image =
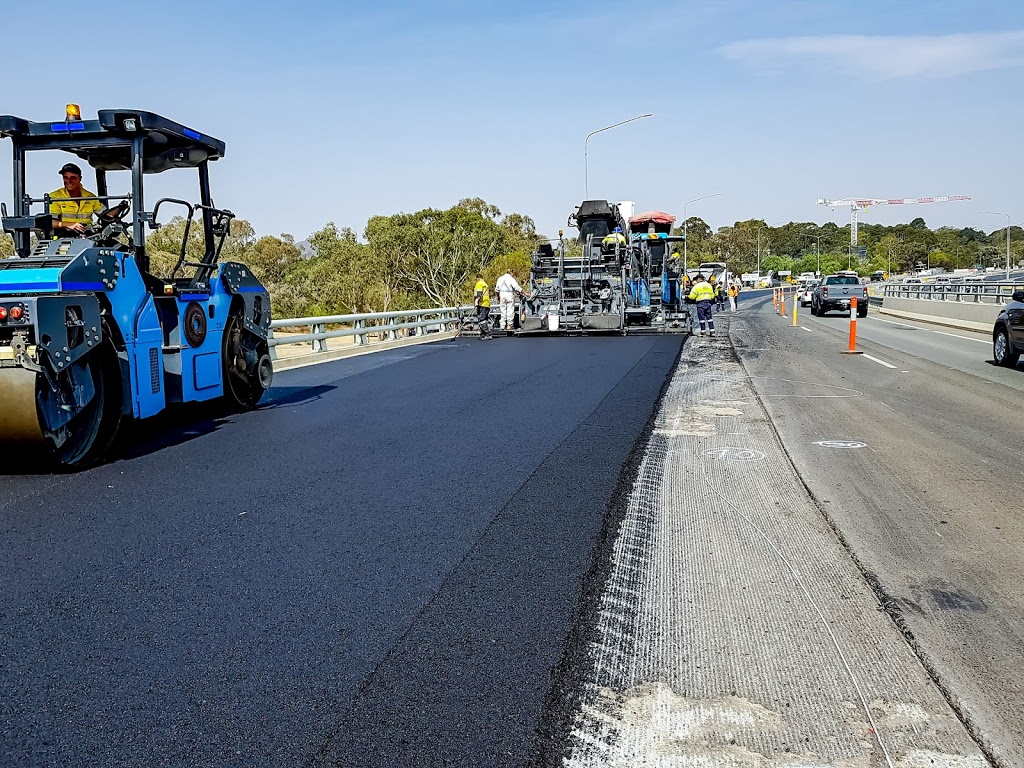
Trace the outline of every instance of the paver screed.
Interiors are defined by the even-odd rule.
[[[665,394],[612,550],[610,574],[601,599],[597,625],[564,763],[567,768],[721,766],[744,768],[783,766],[978,768],[989,764],[877,601],[852,560],[798,478],[727,338],[691,338]]]

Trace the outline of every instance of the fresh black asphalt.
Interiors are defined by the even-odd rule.
[[[137,430],[111,462],[87,472],[59,476],[7,474],[0,481],[0,766],[518,766],[530,758],[554,668],[562,657],[608,503],[679,353],[680,337],[462,340],[402,349],[280,373],[266,403],[255,412],[230,416],[211,409],[182,410]]]

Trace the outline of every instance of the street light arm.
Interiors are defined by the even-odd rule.
[[[684,205],[684,221],[686,214],[686,209],[689,204],[713,197],[719,196],[723,193],[714,193],[700,197],[687,201]]]
[[[593,131],[586,136],[585,143],[589,140],[590,137],[596,134],[628,123],[637,120],[653,116],[653,113],[647,113],[645,114],[636,116],[626,120]]]
[[[585,141],[585,198],[589,200],[589,176],[588,153],[588,146],[589,138],[598,133],[644,118],[652,117],[654,113],[648,113],[636,116],[620,122],[598,129],[587,134]]]

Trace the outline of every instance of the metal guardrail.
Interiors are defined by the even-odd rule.
[[[473,307],[446,307],[438,308],[384,312],[280,319],[272,321],[269,342],[272,358],[277,359],[275,348],[279,345],[310,342],[312,353],[328,352],[327,340],[333,338],[352,337],[356,346],[369,346],[373,344],[370,336],[379,336],[377,343],[397,340],[401,331],[411,330],[413,336],[421,336],[431,332],[440,332],[457,329],[460,318]],[[308,327],[310,332],[278,338],[273,332],[277,329],[294,328]],[[328,326],[343,326],[329,330]]]
[[[947,301],[996,305],[1008,302],[1012,293],[1018,290],[1024,290],[1024,282],[975,281],[958,283],[888,283],[882,286],[882,297],[905,298],[936,301]]]

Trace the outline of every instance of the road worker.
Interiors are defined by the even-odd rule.
[[[698,335],[703,336],[706,326],[710,336],[714,335],[714,324],[712,308],[712,304],[715,298],[715,291],[713,286],[705,280],[702,274],[698,274],[688,298],[696,303],[699,330]]]
[[[602,247],[612,251],[616,245],[625,245],[627,241],[625,236],[622,232],[622,228],[618,226],[614,228],[613,232],[606,236],[602,240]]]
[[[54,233],[81,235],[92,223],[94,216],[106,208],[96,198],[95,194],[83,188],[81,167],[73,163],[67,163],[59,171],[65,186],[50,193],[51,202],[49,211],[53,218]]]
[[[477,280],[474,290],[474,303],[476,310],[476,316],[477,324],[481,339],[491,339],[491,332],[489,316],[490,312],[490,291],[487,282],[485,281],[482,273],[478,273]]]
[[[501,329],[507,331],[513,331],[515,326],[516,301],[522,294],[522,290],[515,278],[513,269],[509,268],[506,273],[500,276],[496,283],[496,290],[499,296],[499,303],[501,315]]]
[[[737,312],[737,302],[739,291],[739,287],[735,281],[729,285],[728,291],[728,295],[730,306],[730,311],[734,313]]]
[[[608,314],[611,312],[612,302],[612,290],[609,281],[605,280],[601,282],[598,294],[603,314]]]

